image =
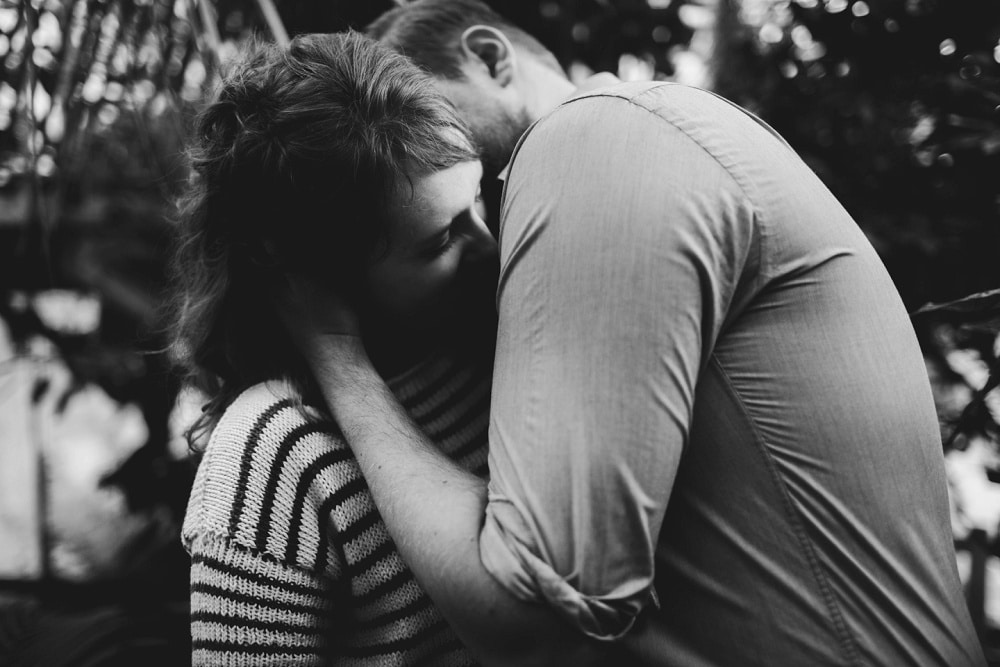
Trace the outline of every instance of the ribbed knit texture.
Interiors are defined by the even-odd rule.
[[[296,405],[286,383],[272,382],[249,388],[228,407],[213,433],[198,470],[181,535],[192,558],[191,587],[191,624],[194,665],[467,665],[475,664],[400,558],[377,511],[353,455],[334,425],[312,410],[308,419]],[[451,459],[480,475],[486,475],[490,371],[488,362],[474,364],[440,357],[388,383],[414,420]]]

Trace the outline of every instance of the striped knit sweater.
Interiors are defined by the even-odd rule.
[[[214,431],[197,472],[181,536],[191,557],[191,625],[194,665],[466,665],[475,664],[400,558],[377,511],[353,455],[334,426],[312,410],[307,420],[285,383],[273,382],[250,387],[229,406]],[[415,421],[443,451],[467,469],[484,476],[487,471],[487,435],[491,360],[476,363],[440,358],[428,362],[388,384]]]

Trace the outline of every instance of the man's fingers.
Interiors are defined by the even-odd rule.
[[[302,336],[331,335],[360,336],[360,326],[356,312],[349,302],[332,287],[322,285],[318,281],[299,274],[286,274],[283,284],[275,289],[272,294],[272,300],[279,318],[295,340]]]

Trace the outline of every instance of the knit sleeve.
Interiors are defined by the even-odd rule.
[[[237,665],[249,667],[271,665],[325,665],[336,652],[335,630],[343,625],[335,618],[331,582],[220,537],[207,535],[198,537],[189,544],[192,559],[191,582],[191,598],[192,664],[218,666]]]
[[[192,558],[191,601],[192,660],[195,665],[320,665],[338,653],[336,633],[346,627],[347,603],[336,509],[339,500],[363,482],[348,448],[332,423],[310,418],[281,385],[259,385],[245,392],[229,407],[214,431],[196,473],[182,532],[183,543]]]
[[[333,423],[308,418],[279,385],[261,384],[245,392],[229,407],[215,429],[196,474],[182,532],[185,546],[202,534],[221,536],[234,543],[285,564],[335,581],[341,579],[342,559],[337,538],[338,523],[332,512],[345,495],[364,484],[352,454]]]

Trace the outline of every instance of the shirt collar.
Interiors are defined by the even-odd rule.
[[[622,82],[616,75],[609,72],[599,72],[583,80],[574,91],[571,95],[566,98],[564,102],[601,88],[608,87]],[[509,161],[496,178],[502,182],[506,181],[510,167]]]

